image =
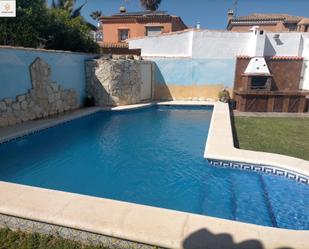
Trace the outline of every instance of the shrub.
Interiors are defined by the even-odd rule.
[[[230,97],[229,91],[225,90],[227,89],[222,89],[224,90],[220,91],[218,95],[219,101],[227,103],[229,102],[231,98]]]
[[[16,11],[17,13],[15,18],[0,18],[0,45],[21,46],[25,47],[40,48],[75,51],[80,52],[99,52],[99,47],[96,42],[91,39],[89,26],[81,16],[72,17],[70,12],[64,9],[48,8],[45,0],[18,0],[16,4]]]
[[[80,16],[73,18],[70,17],[70,13],[68,11],[61,9],[50,9],[49,22],[48,28],[46,31],[45,37],[47,37],[47,40],[45,46],[47,49],[66,50],[82,52],[99,52],[99,46],[92,39],[90,35],[90,30],[84,19]]]
[[[44,40],[43,34],[47,24],[47,20],[48,10],[46,7],[44,0],[17,0],[16,3],[16,18],[9,17],[5,18],[5,17],[0,18],[0,45],[21,46],[27,47],[31,47],[35,48],[40,46],[41,40]]]

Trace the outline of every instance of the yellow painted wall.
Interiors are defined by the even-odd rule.
[[[217,100],[218,98],[218,93],[224,89],[224,85],[223,84],[211,85],[185,85],[163,84],[156,84],[155,87],[154,92],[154,96],[155,100]],[[233,89],[227,89],[231,94],[232,90]]]

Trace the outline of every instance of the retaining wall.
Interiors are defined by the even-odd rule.
[[[85,60],[95,57],[95,55],[84,54],[61,51],[50,51],[46,50],[4,47],[0,47],[0,111],[0,127],[12,125],[31,120],[38,119],[66,111],[75,109],[83,105],[85,94]]]
[[[73,89],[76,91],[79,105],[81,105],[85,96],[85,60],[95,57],[97,55],[91,54],[75,53],[63,51],[54,51],[35,49],[16,48],[8,47],[0,47],[0,76],[1,74],[0,83],[0,100],[6,98],[11,98],[15,99],[16,96],[24,93],[31,89],[31,79],[29,69],[29,67],[37,57],[41,58],[51,67],[51,80],[62,86],[64,89]]]
[[[87,85],[86,89],[88,97],[94,97],[95,105],[102,106],[112,106],[134,104],[139,103],[143,100],[151,100],[152,96],[152,62],[142,60],[126,59],[108,59],[100,58],[87,61],[86,65],[87,77]],[[149,67],[142,67],[146,65]]]

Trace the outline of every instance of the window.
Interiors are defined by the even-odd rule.
[[[287,27],[289,30],[290,31],[296,31],[297,29],[297,24],[288,24]]]
[[[120,30],[119,31],[119,41],[122,42],[128,39],[129,37],[129,29],[122,29]]]
[[[154,36],[158,35],[162,33],[162,27],[146,27],[146,36]]]

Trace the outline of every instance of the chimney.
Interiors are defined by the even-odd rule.
[[[234,11],[231,9],[229,9],[227,15],[227,20],[229,24],[230,20],[232,20],[234,17]]]
[[[126,13],[126,8],[123,6],[121,6],[119,10],[121,14],[122,13]]]
[[[202,29],[201,28],[201,26],[200,22],[196,22],[195,28],[198,30]]]

